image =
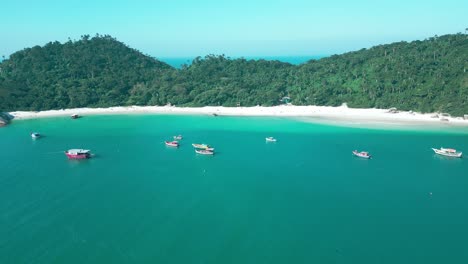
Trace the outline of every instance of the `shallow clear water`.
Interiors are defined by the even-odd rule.
[[[0,263],[426,263],[468,263],[468,162],[466,158],[451,159],[433,155],[431,147],[455,147],[468,152],[468,131],[457,129],[449,131],[414,131],[380,130],[338,127],[283,118],[227,117],[155,115],[131,115],[127,116],[92,116],[74,120],[65,117],[18,121],[0,130]],[[67,160],[63,151],[72,148],[89,148],[96,154],[92,159],[81,161]],[[209,143],[217,149],[216,156],[201,156],[194,153],[191,143]],[[178,149],[168,148],[162,142],[178,134],[185,136]],[[370,160],[359,159],[350,154],[355,149],[370,151],[374,158]],[[38,140],[31,140],[29,134],[33,130],[46,135]],[[278,143],[265,143],[266,136],[276,136]]]

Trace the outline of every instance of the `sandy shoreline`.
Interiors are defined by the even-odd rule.
[[[243,116],[261,116],[284,117],[307,117],[331,120],[335,122],[353,122],[351,123],[414,125],[468,126],[468,121],[462,118],[446,117],[442,121],[440,117],[433,117],[437,114],[426,114],[407,112],[389,113],[388,109],[369,109],[349,108],[345,105],[339,107],[317,106],[303,106],[281,105],[283,106],[265,107],[213,107],[211,106],[194,108],[188,107],[158,106],[134,106],[99,108],[84,108],[42,111],[38,112],[20,111],[10,113],[17,120],[64,116],[75,114],[84,116],[89,115],[124,114],[170,114],[193,115]]]

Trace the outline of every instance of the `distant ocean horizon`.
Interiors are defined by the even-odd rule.
[[[299,65],[300,64],[305,63],[312,59],[316,60],[329,56],[327,55],[315,55],[313,56],[226,56],[232,59],[244,58],[247,60],[260,60],[262,59],[270,61],[275,61],[275,60],[288,63],[295,65]],[[168,64],[176,68],[181,68],[183,64],[190,65],[197,56],[192,56],[190,57],[155,57],[155,58]]]

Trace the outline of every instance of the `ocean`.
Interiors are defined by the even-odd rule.
[[[295,65],[299,65],[300,64],[305,63],[312,59],[317,60],[327,56],[321,55],[315,56],[268,56],[264,57],[254,56],[241,57],[249,60],[258,60],[262,59],[267,60],[275,60],[288,63]],[[160,57],[162,58],[157,57],[157,59],[162,61],[180,70],[183,64],[190,65],[195,57]],[[230,57],[233,59],[241,58],[239,57]]]
[[[389,263],[468,263],[468,160],[446,158],[434,155],[430,147],[453,147],[468,152],[468,129],[422,130],[379,129],[336,126],[303,121],[295,118],[153,115],[103,115],[85,117],[75,120],[63,117],[16,121],[0,130],[0,263],[217,263],[358,263],[362,264]],[[88,160],[68,160],[63,151],[71,148],[90,148],[95,156]],[[195,155],[191,142],[211,144],[217,152],[214,156]],[[179,134],[184,136],[178,149],[166,147],[163,142]],[[369,161],[350,155],[353,149],[369,151],[373,156]],[[31,131],[41,132],[45,137],[33,141],[29,135]],[[278,139],[276,143],[264,142],[269,135]]]

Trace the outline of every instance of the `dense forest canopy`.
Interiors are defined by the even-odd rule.
[[[69,41],[65,43],[51,42],[42,47],[36,46],[15,53],[0,63],[0,110],[39,110],[84,107],[102,107],[122,105],[165,105],[169,103],[179,106],[199,106],[214,105],[230,106],[279,105],[283,96],[290,96],[294,105],[325,105],[338,106],[345,102],[351,107],[368,107],[385,108],[396,107],[400,109],[427,112],[448,112],[455,115],[468,114],[468,35],[462,33],[431,38],[421,41],[393,43],[310,61],[299,66],[277,61],[234,59],[212,55],[195,59],[191,65],[177,69],[128,47],[110,36],[97,35],[92,38],[86,35],[77,41]]]

